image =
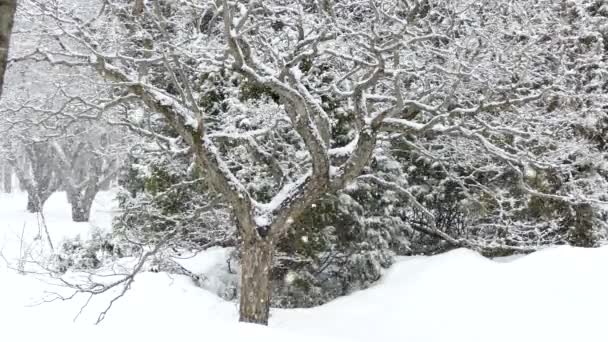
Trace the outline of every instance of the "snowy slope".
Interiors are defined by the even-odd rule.
[[[529,256],[495,262],[463,249],[433,257],[417,257],[403,258],[391,268],[376,286],[313,309],[273,310],[270,328],[237,323],[237,306],[193,285],[186,277],[155,273],[141,274],[128,294],[118,302],[100,326],[90,324],[107,303],[108,297],[95,297],[76,322],[72,322],[86,298],[30,306],[45,297],[45,291],[62,291],[30,275],[20,275],[0,264],[0,341],[28,341],[40,338],[49,341],[171,340],[230,341],[413,341],[417,342],[534,341],[608,341],[608,330],[603,311],[608,307],[608,248],[586,249],[559,247],[536,253]],[[24,224],[26,237],[30,239],[37,234],[36,216],[25,212],[25,195],[0,195],[0,246],[8,258],[18,256],[20,235]],[[45,214],[54,241],[77,234],[86,235],[91,225],[70,223],[65,194],[54,194],[47,204]],[[103,193],[97,200],[92,217],[94,224],[108,227],[110,220],[111,196]],[[206,269],[226,253],[215,250],[201,257],[200,269]]]

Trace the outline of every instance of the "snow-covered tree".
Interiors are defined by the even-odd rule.
[[[590,95],[577,86],[576,71],[595,63],[600,71],[605,64],[594,56],[605,46],[598,33],[587,39],[581,32],[592,26],[603,31],[599,18],[587,18],[575,29],[559,11],[591,11],[576,0],[555,4],[551,1],[330,1],[157,1],[153,2],[110,0],[98,5],[99,15],[82,14],[73,2],[41,2],[33,0],[27,10],[50,21],[48,32],[58,44],[34,52],[23,59],[77,68],[91,67],[113,88],[111,96],[82,101],[95,109],[121,105],[125,110],[121,123],[166,145],[175,154],[186,145],[209,188],[219,193],[231,211],[241,242],[240,320],[264,324],[268,322],[271,293],[271,272],[277,243],[295,231],[296,224],[323,196],[361,191],[360,184],[371,184],[407,201],[420,215],[418,228],[455,246],[477,247],[487,242],[451,236],[439,227],[438,211],[429,210],[417,194],[423,188],[398,175],[411,173],[417,165],[389,166],[390,172],[376,172],[370,162],[390,162],[397,142],[408,147],[410,155],[432,161],[430,167],[439,169],[442,180],[428,186],[459,190],[459,205],[474,213],[491,212],[497,219],[486,220],[492,235],[496,220],[508,219],[535,199],[582,211],[573,222],[588,222],[589,209],[603,200],[598,193],[580,183],[590,184],[587,172],[572,172],[588,153],[569,165],[566,157],[591,145],[574,141],[571,133],[577,122],[597,121],[603,100],[588,102]],[[144,122],[155,115],[161,115],[177,135],[167,135]],[[605,185],[605,178],[595,177],[596,187]],[[587,47],[569,44],[573,40],[582,41]],[[336,136],[339,121],[343,132]],[[603,5],[594,11],[601,16]],[[606,76],[597,72],[596,81]]]
[[[88,127],[71,128],[74,133],[70,138],[66,138],[61,141],[51,141],[51,148],[53,153],[52,160],[55,171],[60,177],[72,209],[72,219],[76,222],[85,222],[89,220],[92,203],[99,191],[108,187],[109,183],[115,178],[119,166],[120,156],[125,153],[121,150],[126,144],[115,141],[116,135],[105,126],[91,122]]]
[[[61,183],[57,175],[53,170],[51,152],[48,146],[45,142],[31,142],[27,141],[20,144],[13,144],[8,152],[8,160],[15,172],[17,178],[22,186],[28,194],[27,211],[34,213],[41,212],[45,203],[52,194],[59,189]],[[25,156],[21,159],[19,156]]]
[[[119,127],[110,129],[108,121],[117,109],[115,105],[96,106],[95,102],[105,101],[109,90],[96,77],[96,73],[82,69],[74,74],[72,68],[33,61],[28,58],[39,50],[53,47],[58,42],[45,33],[48,28],[47,22],[29,17],[21,10],[16,17],[17,34],[28,39],[14,39],[11,48],[11,63],[6,75],[12,86],[6,90],[0,103],[0,128],[4,135],[4,146],[22,186],[27,190],[31,199],[28,209],[38,211],[53,191],[65,189],[72,207],[72,215],[75,222],[87,221],[94,196],[102,189],[106,189],[110,181],[114,179],[122,156],[131,136],[126,129]],[[35,198],[39,198],[40,203],[36,204]],[[25,156],[27,163],[22,162]]]

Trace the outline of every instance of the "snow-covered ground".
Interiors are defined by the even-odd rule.
[[[376,286],[313,309],[273,310],[270,328],[237,323],[237,306],[195,285],[187,278],[159,273],[143,273],[137,278],[131,290],[115,304],[105,320],[98,327],[92,324],[109,297],[100,296],[93,299],[77,320],[72,322],[86,298],[78,297],[73,300],[38,304],[48,291],[56,290],[43,276],[21,275],[0,263],[0,341],[120,341],[133,340],[200,341],[374,341],[449,342],[551,341],[608,341],[608,324],[605,313],[608,306],[608,248],[586,249],[558,247],[524,257],[493,261],[463,249],[432,257],[404,257],[393,266]],[[13,262],[39,232],[38,217],[25,211],[25,194],[0,195],[0,247],[5,257]],[[91,224],[71,222],[65,194],[57,193],[50,198],[45,208],[45,217],[52,238],[56,245],[62,238],[78,235],[86,236],[93,226],[109,228],[112,204],[110,193],[102,194],[96,199]],[[209,267],[221,253],[216,250],[198,257],[202,268]]]

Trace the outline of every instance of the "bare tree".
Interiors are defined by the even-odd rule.
[[[95,129],[88,129],[75,136],[78,140],[71,139],[62,144],[58,141],[53,141],[51,145],[54,152],[54,168],[60,176],[68,197],[69,202],[72,208],[72,221],[77,222],[85,222],[89,220],[92,203],[98,192],[107,186],[116,174],[118,167],[116,158],[108,154],[107,143],[107,134],[101,133],[94,134]]]
[[[59,189],[61,183],[53,169],[51,150],[45,142],[31,143],[27,142],[20,148],[16,148],[11,153],[9,161],[16,174],[17,178],[28,194],[27,211],[34,213],[41,212],[45,203],[52,194]],[[26,155],[25,163],[17,157],[21,154]]]

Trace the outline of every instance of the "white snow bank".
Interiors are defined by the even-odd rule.
[[[93,203],[90,222],[80,223],[73,222],[70,218],[71,212],[67,200],[66,192],[56,192],[48,199],[44,207],[44,220],[49,228],[52,242],[57,245],[67,237],[81,236],[84,240],[88,236],[92,228],[107,229],[111,228],[112,211],[115,207],[114,196],[113,192],[102,192],[97,195]],[[0,248],[5,254],[14,255],[27,246],[21,246],[20,242],[22,233],[27,244],[32,244],[34,237],[43,233],[41,215],[30,213],[26,210],[27,198],[26,193],[19,192],[11,194],[0,193]]]
[[[223,298],[236,298],[239,277],[238,270],[239,266],[237,262],[231,259],[231,253],[233,253],[233,248],[212,247],[201,253],[191,256],[186,255],[180,258],[174,258],[174,260],[186,269],[199,277],[197,285],[202,288],[211,292]]]
[[[605,265],[608,261],[608,248],[586,249],[559,246],[508,262],[494,262],[467,250],[462,249],[432,257],[405,258],[390,269],[380,284],[368,290],[359,292],[312,310],[283,312],[273,324],[294,331],[313,329],[324,335],[345,337],[355,341],[493,341],[608,341],[608,333],[603,312],[608,305],[608,270]]]
[[[608,307],[608,247],[596,249],[557,247],[520,258],[502,258],[499,262],[486,259],[473,252],[461,249],[433,257],[415,257],[401,258],[375,287],[339,299],[318,308],[290,310],[273,310],[270,328],[237,323],[237,306],[195,286],[189,278],[158,273],[144,273],[137,277],[132,289],[117,302],[100,326],[91,325],[111,297],[103,296],[93,298],[76,323],[71,322],[87,298],[82,296],[66,302],[61,301],[30,307],[24,305],[37,302],[49,291],[60,290],[33,277],[19,275],[0,266],[0,341],[113,341],[138,340],[263,341],[352,341],[473,342],[608,341],[604,310]],[[24,222],[35,231],[35,216],[25,213],[25,197],[21,194],[14,196],[0,196],[0,246],[6,246],[5,251],[19,251],[17,236]],[[85,233],[91,225],[70,223],[65,194],[56,194],[50,199],[45,211],[53,239]],[[182,262],[189,269],[213,277],[220,272],[228,251],[220,249],[213,250]],[[92,217],[109,228],[110,199],[103,196]]]

